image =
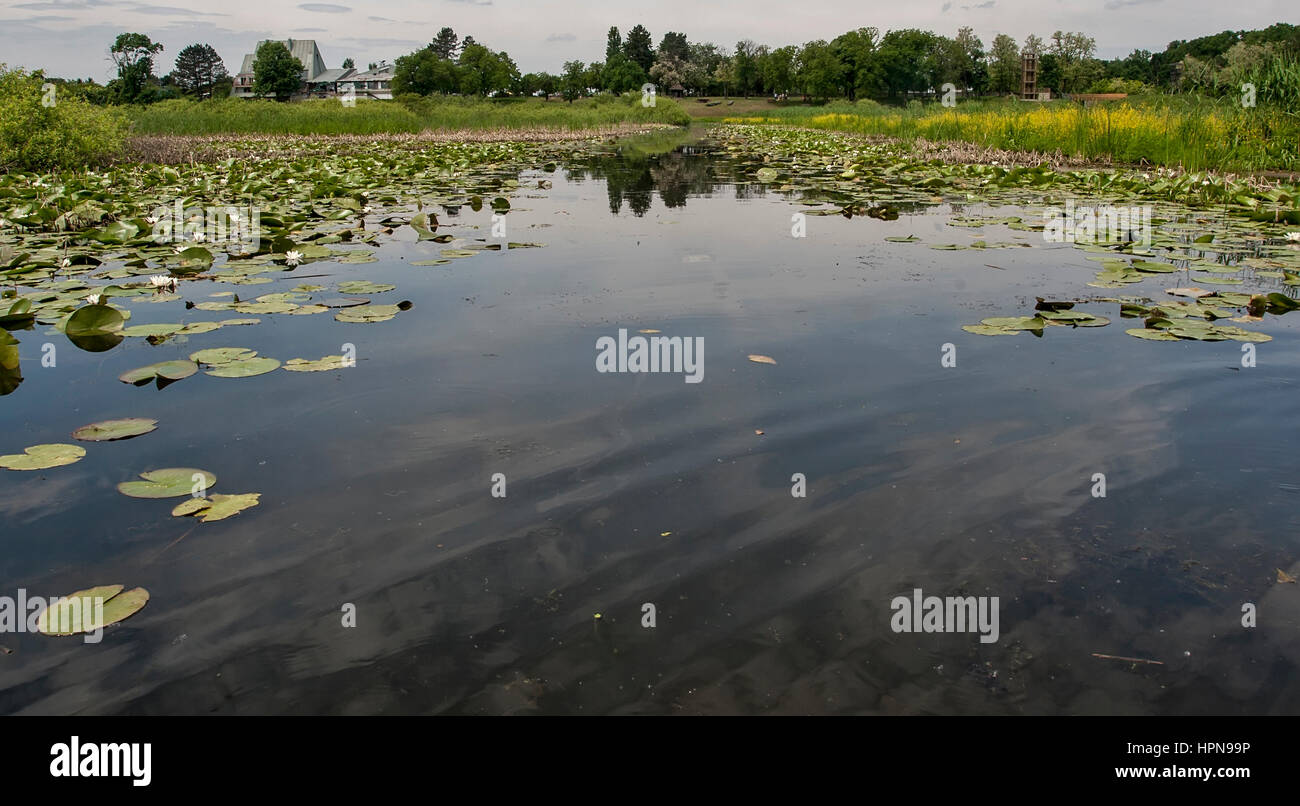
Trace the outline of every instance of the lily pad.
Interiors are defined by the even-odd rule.
[[[398,305],[377,305],[370,304],[339,311],[334,317],[338,322],[365,323],[386,321],[394,318],[401,309]]]
[[[150,599],[148,591],[141,586],[122,593],[123,585],[110,585],[79,591],[59,599],[55,604],[43,611],[38,619],[38,630],[43,634],[51,636],[65,636],[94,631],[102,627],[121,622],[140,611]],[[103,609],[98,612],[95,606],[97,599]]]
[[[338,289],[340,293],[349,294],[372,294],[390,291],[395,289],[396,285],[386,284],[380,284],[368,281],[348,281],[339,284]]]
[[[285,363],[284,370],[294,372],[315,372],[341,369],[349,366],[343,356],[326,356],[318,360],[292,359]]]
[[[125,418],[96,422],[77,429],[71,435],[76,439],[82,441],[100,442],[122,440],[146,434],[157,429],[157,420],[145,418]]]
[[[78,446],[67,444],[42,444],[25,448],[23,454],[4,455],[0,457],[0,468],[16,471],[34,471],[72,464],[78,461],[86,455],[86,451]]]
[[[191,362],[213,366],[221,365],[253,358],[257,356],[257,352],[244,348],[226,347],[228,348],[213,348],[202,350],[192,353],[189,357]]]
[[[250,358],[230,361],[216,366],[206,371],[206,375],[228,378],[241,378],[252,377],[268,373],[273,371],[281,366],[281,362],[277,359],[265,357]]]
[[[166,468],[139,474],[144,481],[123,482],[117,485],[119,492],[133,498],[156,499],[177,497],[192,495],[198,483],[194,477],[201,476],[203,489],[209,489],[215,485],[217,477],[209,472],[192,468]]]
[[[214,494],[210,499],[192,499],[179,505],[172,510],[172,515],[178,517],[196,514],[201,522],[208,522],[224,520],[245,510],[260,505],[260,493],[245,494],[231,495]]]
[[[198,368],[194,362],[185,360],[174,360],[154,364],[128,371],[119,376],[119,381],[139,386],[156,379],[168,382],[179,380],[192,376],[197,372]]]
[[[81,336],[92,336],[118,332],[122,330],[125,318],[119,310],[108,305],[101,304],[97,305],[88,305],[78,309],[69,317],[63,330],[68,337]]]

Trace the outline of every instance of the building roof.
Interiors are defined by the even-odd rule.
[[[330,68],[310,79],[308,83],[330,83],[349,78],[356,72],[354,68]]]
[[[326,71],[324,61],[314,40],[302,40],[289,39],[281,41],[296,58],[304,65],[303,78],[307,81],[312,81],[317,76]],[[257,44],[253,53],[244,55],[240,73],[247,74],[253,73],[253,66],[256,56],[257,49],[268,40],[263,40]]]
[[[348,81],[360,81],[389,80],[393,77],[395,69],[393,65],[382,64],[375,69],[356,73],[347,77]]]

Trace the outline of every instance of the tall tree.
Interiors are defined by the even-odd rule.
[[[222,60],[215,50],[209,44],[193,44],[183,49],[178,55],[171,77],[173,82],[181,91],[199,98],[211,97],[215,86],[229,76]]]
[[[635,63],[648,73],[654,62],[654,53],[652,40],[649,31],[643,26],[638,24],[629,31],[623,46],[624,53],[631,61]]]
[[[990,87],[993,92],[1001,94],[1019,93],[1021,73],[1020,51],[1015,39],[1005,34],[999,34],[994,37],[989,56]]]
[[[265,41],[258,47],[253,65],[254,79],[254,92],[259,95],[270,95],[281,101],[287,101],[301,86],[304,67],[281,41]]]
[[[680,62],[684,62],[689,59],[690,51],[689,45],[686,35],[682,33],[669,31],[663,36],[656,56],[661,57],[668,55]]]
[[[434,38],[429,47],[438,58],[452,61],[457,55],[459,38],[451,27],[443,27]],[[467,37],[467,41],[472,43],[472,39]]]
[[[344,59],[341,66],[345,69],[355,69],[355,64],[354,60],[350,57]]]
[[[748,97],[754,86],[758,74],[756,60],[757,45],[750,39],[738,41],[733,59],[735,81],[740,92]]]
[[[621,54],[623,45],[621,35],[617,26],[611,26],[608,31],[607,36],[606,61],[607,65],[612,62],[616,54]]]
[[[134,102],[140,97],[143,89],[153,76],[154,56],[163,50],[162,43],[154,43],[148,35],[137,33],[123,33],[118,35],[110,50],[110,57],[117,68],[121,97],[125,102]]]

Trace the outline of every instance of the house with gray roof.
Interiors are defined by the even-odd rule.
[[[281,41],[293,56],[303,65],[301,92],[293,98],[306,97],[314,80],[331,71],[326,68],[325,63],[314,40],[301,40],[290,39]],[[257,97],[253,91],[254,75],[253,66],[256,59],[256,52],[268,39],[258,43],[253,53],[244,55],[240,70],[234,78],[232,89],[232,97],[249,98]],[[338,78],[334,78],[322,83],[332,85]]]

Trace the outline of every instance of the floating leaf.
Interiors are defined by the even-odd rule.
[[[388,284],[380,284],[368,281],[348,281],[339,284],[338,289],[340,293],[349,294],[374,294],[394,290],[397,286]]]
[[[365,323],[386,321],[394,318],[401,309],[398,305],[377,305],[370,304],[339,311],[334,317],[338,322]]]
[[[123,621],[141,610],[150,599],[148,591],[141,586],[122,593],[123,585],[110,585],[79,591],[61,598],[54,604],[42,612],[38,620],[38,630],[43,634],[51,636],[65,636],[95,631],[100,628]],[[95,607],[97,600],[102,610]]]
[[[775,365],[777,362],[772,358],[768,356],[759,354],[751,354],[747,356],[749,361],[757,363],[770,364]]]
[[[228,348],[214,348],[202,350],[192,353],[189,357],[192,362],[213,366],[250,359],[257,356],[257,352],[244,348],[226,347]]]
[[[25,453],[0,456],[0,468],[16,471],[34,471],[72,464],[78,461],[86,455],[86,451],[78,446],[67,444],[43,444],[24,448]]]
[[[318,360],[292,359],[285,363],[284,370],[294,372],[316,372],[340,369],[350,366],[344,357],[335,355],[336,356],[326,356]]]
[[[246,359],[236,360],[218,365],[206,371],[206,375],[228,378],[240,378],[253,377],[271,372],[280,367],[281,363],[277,359],[266,357],[255,357]]]
[[[194,362],[185,360],[174,360],[150,365],[126,372],[118,377],[122,382],[137,385],[142,385],[156,379],[169,382],[183,379],[192,376],[197,372],[198,368]]]
[[[117,485],[119,492],[130,497],[150,499],[170,498],[191,495],[200,482],[193,477],[200,476],[202,480],[201,489],[209,489],[215,485],[217,478],[213,473],[193,468],[166,468],[139,474],[144,481],[123,482]]]
[[[146,434],[157,429],[157,420],[145,418],[125,418],[96,422],[77,429],[71,435],[76,439],[82,441],[100,442],[122,440]]]
[[[249,494],[229,495],[214,494],[210,499],[192,499],[177,506],[172,512],[172,516],[198,515],[200,522],[210,522],[223,520],[260,504],[260,493]]]
[[[183,326],[180,324],[160,324],[145,324],[132,326],[121,331],[122,335],[128,337],[164,337],[176,334]]]
[[[1178,337],[1169,334],[1162,330],[1146,328],[1134,328],[1124,331],[1129,335],[1148,340],[1167,341],[1179,341]]]
[[[100,304],[98,305],[88,305],[78,309],[69,317],[64,327],[64,333],[70,337],[77,336],[93,336],[121,331],[125,318],[121,311],[108,305]]]

